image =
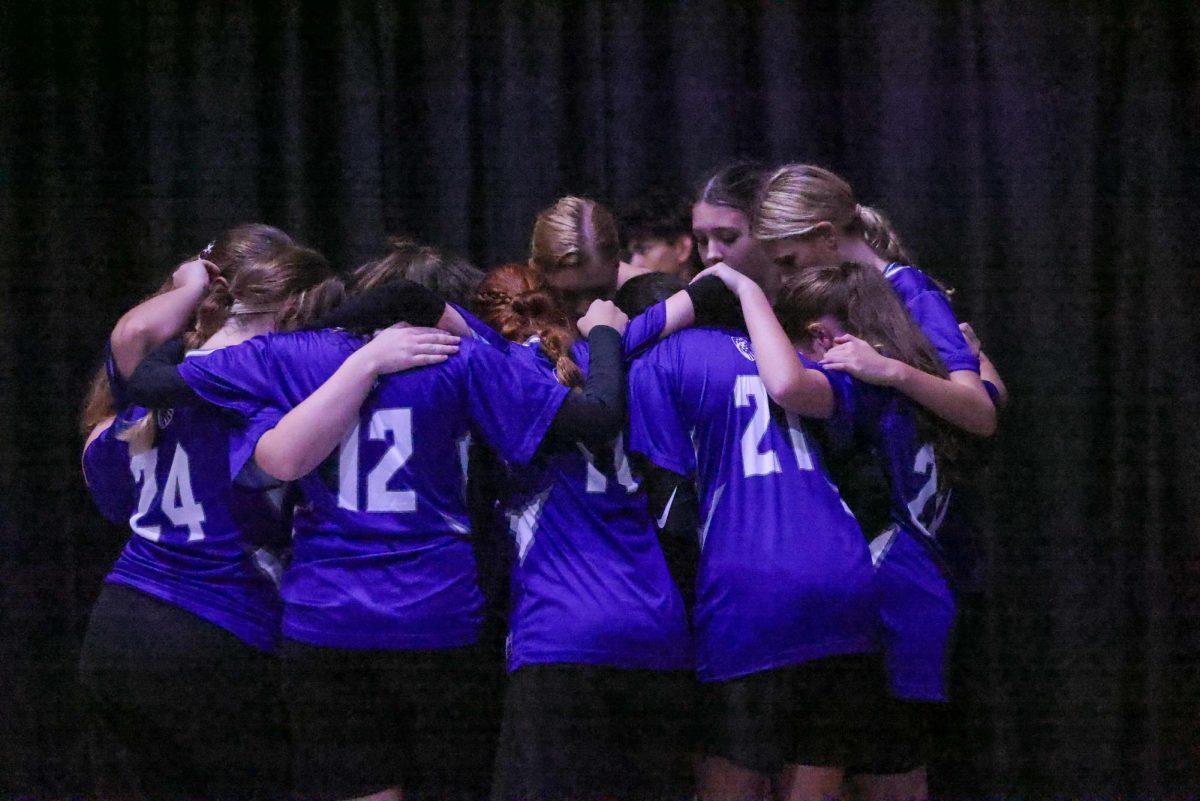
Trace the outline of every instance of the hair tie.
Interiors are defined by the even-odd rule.
[[[207,259],[210,257],[215,246],[215,240],[208,243],[202,250],[199,255],[199,258],[203,259]]]
[[[282,308],[278,305],[266,305],[256,306],[247,304],[237,301],[232,304],[229,311],[230,316],[245,316],[277,312]]]

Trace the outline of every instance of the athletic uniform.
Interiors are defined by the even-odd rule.
[[[286,738],[279,701],[277,665],[273,652],[277,644],[281,606],[276,585],[256,558],[257,545],[279,538],[283,526],[261,486],[237,487],[234,480],[242,466],[228,448],[238,419],[210,406],[157,411],[157,436],[152,449],[130,456],[126,444],[116,439],[117,423],[94,442],[84,460],[91,492],[107,515],[126,511],[134,534],[114,564],[91,616],[81,658],[81,673],[98,726],[124,750],[131,773],[131,791],[147,796],[245,797],[275,795],[286,789]],[[142,414],[132,408],[119,416],[121,426]]]
[[[835,384],[847,396],[859,396],[859,402],[844,404],[858,409],[851,424],[857,431],[858,442],[872,449],[881,463],[891,493],[892,525],[872,542],[872,550],[877,566],[890,698],[882,699],[877,736],[861,765],[864,772],[899,773],[927,764],[932,708],[920,702],[947,702],[949,644],[957,609],[955,589],[978,582],[979,564],[977,534],[963,516],[962,500],[938,489],[931,445],[918,442],[912,403],[892,393],[850,381]],[[945,292],[916,267],[890,262],[883,273],[905,305],[914,321],[934,346],[947,370],[979,372],[979,362],[962,334]],[[985,380],[984,387],[995,402],[995,388]],[[918,506],[926,512],[924,517],[911,511]]]
[[[515,547],[508,659],[510,673],[493,795],[495,799],[587,797],[646,798],[684,797],[688,789],[688,769],[682,744],[690,682],[690,641],[682,599],[668,571],[651,516],[619,437],[605,444],[562,443],[512,475],[506,500]],[[510,352],[553,381],[553,366],[540,352],[536,338],[525,347],[514,345]],[[588,366],[588,343],[578,343],[572,355],[586,375]]]
[[[298,481],[306,501],[295,511],[293,560],[283,579],[284,686],[296,741],[296,789],[301,795],[340,798],[364,795],[398,784],[435,793],[486,793],[486,776],[466,776],[472,752],[487,746],[472,740],[473,712],[485,700],[477,698],[479,660],[469,650],[478,640],[483,607],[469,535],[465,492],[467,439],[474,432],[510,462],[525,463],[532,457],[568,390],[488,345],[464,338],[457,353],[441,364],[384,377],[362,406],[358,422],[323,466]],[[258,438],[325,381],[365,339],[329,330],[259,337],[200,362],[181,364],[179,374],[201,398],[236,411],[251,422],[235,452],[250,457]]]
[[[799,418],[772,406],[758,373],[748,337],[729,330],[695,329],[678,333],[654,346],[630,368],[630,449],[644,454],[656,465],[684,476],[696,475],[700,499],[700,560],[695,611],[696,669],[705,687],[707,752],[760,772],[773,773],[785,764],[846,765],[858,746],[867,711],[859,706],[867,685],[879,679],[870,668],[877,621],[869,552],[859,526],[831,484]]]

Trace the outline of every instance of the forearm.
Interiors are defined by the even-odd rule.
[[[179,374],[178,364],[183,355],[183,343],[179,340],[172,340],[161,345],[139,363],[126,382],[126,394],[129,402],[149,408],[167,408],[195,401],[197,396]]]
[[[985,437],[992,436],[996,427],[996,409],[983,386],[979,375],[971,371],[954,371],[947,380],[930,374],[900,362],[896,362],[896,379],[889,383],[893,388],[948,422],[972,434]]]
[[[686,290],[682,290],[672,295],[665,300],[665,323],[659,338],[665,338],[678,331],[693,325],[696,318],[692,298]]]
[[[750,284],[740,294],[742,310],[750,336],[759,373],[770,397],[786,410],[808,417],[827,418],[833,414],[834,408],[833,394],[827,379],[818,371],[808,369],[802,362],[775,315],[764,293],[755,285]]]
[[[285,415],[277,425],[260,438],[255,449],[254,460],[259,467],[274,478],[285,481],[295,480],[314,470],[337,446],[358,419],[360,406],[373,387],[378,374],[369,354],[360,349],[350,356],[328,380],[311,395]]]
[[[589,334],[589,367],[588,376],[582,391],[569,393],[547,431],[546,442],[553,447],[580,441],[599,445],[608,442],[624,429],[626,415],[626,377],[622,338],[613,328],[597,324]]]
[[[206,287],[199,284],[188,284],[147,300],[127,312],[117,323],[112,332],[110,339],[113,356],[118,370],[125,377],[129,377],[145,356],[164,342],[180,334],[187,324],[204,294]]]

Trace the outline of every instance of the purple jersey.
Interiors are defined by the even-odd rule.
[[[890,389],[862,382],[843,372],[826,371],[836,398],[834,417],[825,423],[834,447],[868,449],[874,454],[888,482],[890,495],[890,515],[894,524],[908,529],[928,546],[935,547],[937,532],[945,516],[951,493],[948,487],[940,485],[932,443],[922,442],[918,430],[915,404],[902,395]]]
[[[925,274],[913,267],[892,262],[886,266],[883,273],[906,306],[912,318],[937,350],[948,371],[969,370],[979,373],[979,360],[973,353],[958,327],[958,323],[945,292]]]
[[[652,518],[618,436],[615,442],[594,453],[579,442],[573,448],[539,456],[531,466],[516,472],[506,503],[517,552],[512,574],[513,596],[509,645],[509,670],[537,663],[564,663],[661,670],[686,669],[691,666],[689,634],[682,599],[669,573]],[[529,347],[514,346],[512,351],[553,381],[553,367],[532,341]],[[585,342],[575,345],[575,358],[586,375],[588,350]]]
[[[823,657],[871,650],[876,622],[869,551],[861,530],[822,467],[819,455],[799,419],[770,404],[747,337],[729,331],[701,329],[683,331],[660,343],[632,365],[630,377],[630,449],[645,454],[654,464],[682,475],[696,474],[700,499],[700,557],[695,614],[698,671],[703,681],[717,681]]]
[[[269,502],[261,488],[239,488],[233,479],[242,466],[230,460],[230,442],[245,434],[240,420],[221,410],[201,405],[156,412],[159,428],[153,448],[129,457],[125,467],[137,485],[136,502],[128,522],[135,533],[117,560],[106,581],[126,585],[184,609],[227,630],[254,648],[271,651],[277,642],[281,608],[277,587],[259,563],[256,544],[278,538],[279,516],[266,516],[261,511]],[[249,530],[247,520],[261,526],[273,524],[271,530]],[[202,362],[211,355],[193,355],[189,361]]]
[[[834,447],[868,448],[878,461],[889,484],[892,526],[875,537],[870,545],[875,566],[886,665],[891,692],[898,697],[906,699],[945,701],[949,638],[955,612],[955,603],[936,538],[950,501],[950,488],[940,487],[932,444],[920,440],[914,403],[893,390],[860,382],[847,374],[830,372],[829,379],[837,397],[837,412],[828,424]]]
[[[117,415],[110,426],[85,447],[82,461],[84,477],[91,497],[104,517],[110,522],[118,524],[127,524],[135,508],[137,487],[129,466],[129,445],[119,438],[119,434],[146,414],[146,410],[140,407],[130,407]]]
[[[481,341],[463,339],[458,353],[443,363],[382,378],[361,408],[358,422],[323,466],[299,481],[306,500],[295,512],[293,561],[283,577],[284,635],[300,641],[328,647],[399,650],[456,647],[475,642],[483,616],[464,495],[468,438],[474,432],[507,459],[521,464],[531,459],[568,390]],[[250,455],[259,436],[327,380],[364,339],[338,331],[308,331],[257,338],[225,350],[202,363],[187,362],[179,373],[200,396],[256,421],[235,451]]]

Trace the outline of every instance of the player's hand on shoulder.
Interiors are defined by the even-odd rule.
[[[890,385],[898,378],[897,367],[899,363],[881,354],[870,344],[863,340],[848,334],[844,334],[834,338],[834,344],[825,354],[819,363],[830,369],[846,372],[858,379],[873,384]]]
[[[973,329],[969,322],[963,322],[959,324],[959,330],[963,335],[974,356],[979,359],[981,353],[982,347],[980,339]]]
[[[370,358],[374,373],[381,375],[442,362],[458,351],[460,338],[435,328],[415,327],[402,322],[376,333],[369,343],[363,346],[364,358]]]
[[[582,336],[587,337],[596,325],[606,325],[616,330],[620,334],[624,334],[628,321],[628,316],[617,307],[612,301],[604,300],[596,300],[591,303],[586,314],[578,320],[577,326]]]
[[[695,283],[708,276],[715,276],[724,283],[728,289],[737,294],[749,279],[722,261],[712,266],[703,270],[692,279],[691,283]]]

